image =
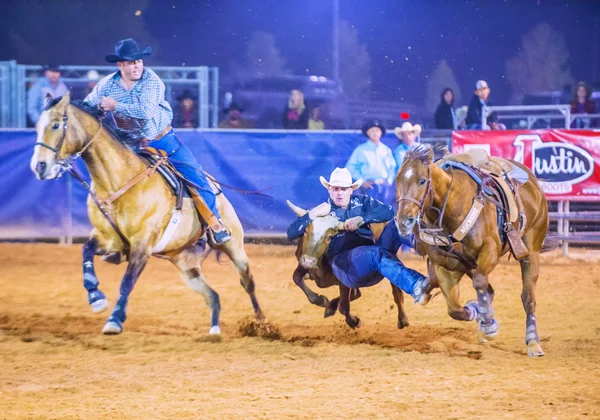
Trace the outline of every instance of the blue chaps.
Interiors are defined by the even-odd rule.
[[[350,288],[359,288],[372,286],[380,282],[384,277],[408,294],[414,297],[413,293],[414,287],[418,280],[425,278],[422,274],[403,265],[401,261],[395,255],[402,243],[397,228],[393,222],[389,222],[375,245],[369,246],[360,246],[349,250],[345,250],[334,256],[330,262],[334,273],[341,283]]]
[[[216,205],[216,197],[212,190],[200,165],[188,147],[178,140],[172,129],[164,136],[158,140],[151,141],[148,146],[163,150],[167,153],[170,161],[177,170],[180,173],[189,181],[198,186],[197,190],[213,214],[218,218],[220,218]]]

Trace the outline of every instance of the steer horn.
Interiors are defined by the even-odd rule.
[[[286,203],[295,214],[300,217],[304,216],[307,212],[307,210],[305,210],[295,205],[288,200],[286,200]]]
[[[345,230],[345,226],[343,222],[339,222],[336,227],[337,230],[339,231],[343,231]]]

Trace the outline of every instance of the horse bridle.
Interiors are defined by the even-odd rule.
[[[70,169],[75,161],[84,153],[95,140],[102,129],[104,116],[100,116],[98,130],[91,140],[87,144],[83,146],[81,150],[68,158],[60,158],[60,152],[66,137],[68,126],[68,121],[67,110],[65,106],[65,109],[62,120],[63,120],[63,130],[62,135],[56,147],[53,147],[43,142],[37,142],[33,145],[47,148],[55,153],[54,159],[56,164],[60,166],[63,171],[66,171]]]
[[[421,200],[419,201],[411,197],[401,197],[396,200],[397,205],[399,205],[401,201],[408,201],[418,206],[419,211],[417,215],[417,219],[416,222],[419,223],[423,215],[423,209],[428,196],[432,194],[431,183],[432,182],[431,177],[431,169],[429,165],[427,165],[428,171],[426,183],[426,189],[424,194]],[[398,222],[396,219],[396,223]]]

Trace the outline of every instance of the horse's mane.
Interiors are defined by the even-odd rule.
[[[430,159],[429,154],[432,149],[432,146],[428,144],[418,144],[414,149],[407,151],[405,155],[404,160],[410,160],[408,159],[418,160],[424,163],[428,163]]]
[[[139,130],[126,130],[118,127],[115,122],[114,118],[105,118],[105,112],[96,107],[92,107],[81,100],[73,100],[69,104],[91,116],[98,122],[102,121],[103,126],[112,137],[131,149],[135,149],[144,138],[144,137]],[[44,109],[44,111],[53,108],[63,97],[58,97],[49,102]]]

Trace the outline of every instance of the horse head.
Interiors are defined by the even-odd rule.
[[[434,152],[433,148],[427,145],[420,145],[406,154],[403,162],[396,176],[396,193],[398,208],[395,217],[395,223],[401,236],[408,235],[413,232],[414,227],[420,220],[427,204],[428,198],[432,196],[431,191],[431,165],[433,164]]]
[[[315,218],[307,227],[303,235],[301,251],[298,255],[299,263],[306,269],[310,269],[318,267],[319,263],[327,252],[331,239],[335,235],[340,231],[344,229],[344,225],[340,222],[336,216],[327,215]],[[300,217],[305,215],[307,211],[287,201],[288,206]]]
[[[82,148],[82,141],[73,138],[68,122],[69,114],[70,92],[61,98],[53,100],[47,98],[47,105],[41,115],[39,120],[36,125],[37,139],[30,165],[37,178],[41,180],[48,179],[57,179],[62,175],[64,167],[63,163],[66,159],[74,154]]]

